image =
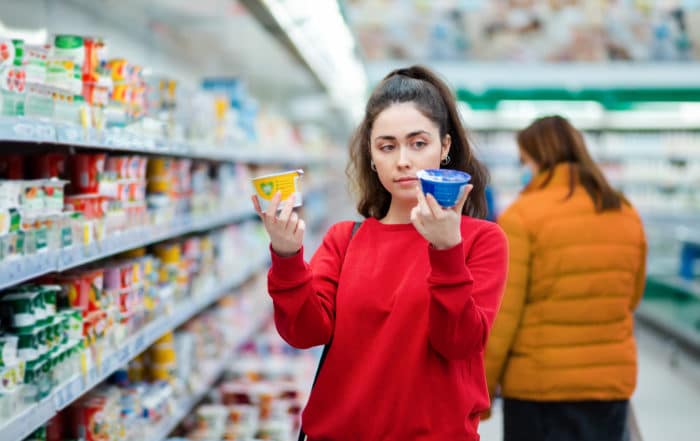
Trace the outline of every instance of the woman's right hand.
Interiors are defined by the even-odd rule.
[[[281,257],[289,257],[294,255],[302,248],[305,229],[305,222],[293,211],[294,205],[294,196],[288,198],[278,216],[276,215],[281,199],[281,193],[277,192],[273,198],[265,211],[262,211],[257,195],[252,196],[252,200],[256,211],[261,219],[270,237],[272,250]]]

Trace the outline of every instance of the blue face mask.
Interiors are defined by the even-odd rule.
[[[526,165],[522,165],[520,168],[520,181],[523,188],[528,186],[531,181],[532,181],[533,175],[532,171],[530,167]]]

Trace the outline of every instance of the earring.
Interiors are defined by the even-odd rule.
[[[377,171],[376,167],[376,163],[375,165],[374,161],[371,161],[370,167],[372,171],[376,172]]]
[[[449,153],[442,161],[441,159],[441,164],[444,165],[448,165],[451,161],[451,157],[450,159]]]

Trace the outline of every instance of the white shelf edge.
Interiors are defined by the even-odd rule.
[[[234,360],[240,346],[246,342],[260,327],[263,322],[271,314],[271,308],[266,308],[240,336],[240,340],[235,343],[230,355],[219,361],[212,373],[203,383],[202,387],[198,389],[193,393],[179,400],[177,404],[177,410],[173,415],[158,423],[154,433],[150,433],[151,439],[155,441],[164,441],[177,426],[194,408],[206,395],[208,391],[212,388],[218,378],[223,374],[225,370]]]
[[[0,290],[8,288],[29,280],[54,272],[60,272],[102,259],[132,249],[141,247],[194,232],[207,230],[239,222],[254,215],[253,209],[224,213],[187,217],[176,224],[144,227],[138,228],[111,236],[102,241],[91,244],[87,246],[77,245],[61,249],[38,253],[33,255],[17,258],[12,258],[0,263]],[[70,259],[65,259],[70,255]]]
[[[56,387],[49,396],[38,403],[29,406],[13,418],[6,422],[0,429],[4,440],[13,441],[21,441],[46,422],[58,412],[103,381],[110,375],[146,349],[164,334],[173,330],[203,310],[233,289],[239,286],[268,263],[267,258],[252,265],[246,270],[241,272],[235,277],[206,294],[195,297],[194,302],[185,300],[183,304],[179,305],[173,313],[163,316],[148,324],[129,338],[121,347],[108,354],[103,361],[101,367],[93,366],[85,376],[77,375]]]
[[[239,148],[230,148],[211,146],[197,146],[192,144],[162,139],[156,139],[143,135],[126,134],[119,131],[102,133],[102,139],[93,140],[84,138],[85,130],[80,126],[57,122],[21,117],[0,117],[0,144],[7,142],[26,142],[56,145],[86,149],[104,150],[190,158],[226,162],[242,162],[260,164],[285,164],[300,165],[326,162],[327,157],[296,151],[291,152],[262,150],[256,146],[249,145]],[[164,147],[164,145],[176,145],[185,146],[180,148]],[[67,131],[72,131],[71,136],[59,136]],[[106,135],[112,137],[105,140]]]
[[[695,351],[700,351],[700,334],[671,320],[655,309],[652,305],[648,304],[643,301],[639,306],[635,313],[636,319],[650,325],[665,334],[683,342],[688,346],[694,348]]]

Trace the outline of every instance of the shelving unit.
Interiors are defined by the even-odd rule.
[[[130,337],[117,349],[105,355],[100,366],[94,365],[84,374],[77,374],[56,387],[53,392],[39,403],[29,406],[16,416],[0,427],[0,431],[3,435],[3,440],[21,440],[50,419],[57,412],[61,410],[101,382],[114,372],[146,349],[165,333],[172,331],[241,284],[264,267],[269,260],[265,260],[251,263],[249,267],[239,272],[210,291],[183,302],[175,307],[171,313],[160,317],[147,325]],[[251,328],[255,328],[265,317],[262,313]],[[249,335],[243,331],[242,336]]]
[[[63,271],[111,256],[132,249],[141,247],[169,239],[196,232],[208,230],[238,222],[255,216],[255,212],[251,209],[232,212],[193,217],[184,216],[171,224],[142,227],[115,234],[100,241],[96,241],[87,245],[75,245],[62,249],[40,253],[10,260],[0,263],[0,290],[49,273]]]
[[[328,162],[327,157],[300,152],[269,149],[262,149],[253,145],[245,145],[235,148],[191,144],[183,142],[159,139],[133,133],[123,129],[109,129],[99,132],[93,129],[85,129],[77,125],[58,123],[23,117],[0,117],[0,151],[5,150],[2,144],[16,142],[53,145],[64,148],[75,148],[87,150],[112,151],[179,157],[216,161],[239,162],[263,165],[286,164],[295,166],[321,164]]]
[[[208,371],[206,377],[195,391],[179,399],[176,405],[176,409],[173,414],[165,418],[155,426],[149,434],[149,439],[155,441],[162,441],[168,438],[168,436],[186,416],[190,414],[197,404],[202,401],[208,392],[231,364],[235,361],[235,357],[238,347],[252,337],[264,322],[271,314],[271,307],[266,307],[251,321],[251,325],[245,329],[241,330],[237,330],[236,342],[229,354],[223,354],[222,358],[215,361]]]
[[[0,155],[21,154],[28,168],[32,153],[106,153],[110,155],[193,159],[193,170],[199,166],[211,194],[222,194],[214,181],[219,176],[212,163],[233,163],[236,167],[224,167],[241,193],[248,173],[255,174],[263,168],[319,170],[320,177],[340,170],[337,151],[324,149],[327,132],[344,129],[324,124],[344,123],[362,107],[366,87],[361,63],[352,47],[342,54],[333,47],[337,39],[321,48],[311,36],[344,33],[345,20],[333,2],[324,14],[313,14],[314,27],[285,20],[285,13],[298,12],[283,2],[241,1],[249,13],[241,14],[232,6],[221,15],[203,7],[200,22],[211,20],[212,26],[194,27],[187,21],[192,10],[183,3],[155,2],[142,11],[135,7],[99,6],[88,0],[67,0],[50,4],[35,0],[16,2],[12,15],[18,16],[43,12],[46,17],[45,27],[53,34],[73,32],[79,35],[99,35],[110,48],[109,57],[121,57],[143,69],[143,80],[167,81],[174,84],[170,98],[148,96],[149,110],[132,119],[113,118],[114,108],[105,105],[89,125],[126,124],[124,128],[93,129],[84,127],[76,114],[79,100],[71,101],[70,114],[64,108],[3,108],[3,115],[34,115],[30,116],[0,116]],[[177,330],[175,338],[191,331],[184,325],[266,267],[270,255],[252,262],[246,250],[241,248],[241,269],[230,268],[230,278],[202,287],[178,303],[166,303],[168,310],[126,337],[124,341],[98,355],[94,345],[81,355],[90,365],[68,378],[59,378],[48,396],[0,422],[0,441],[22,441],[143,352],[163,336]],[[171,222],[130,228],[103,236],[86,243],[19,256],[14,250],[0,264],[0,290],[5,290],[42,276],[87,266],[123,252],[197,233],[213,230],[257,218],[245,194],[240,194],[240,203],[225,206],[239,209],[180,216]],[[204,397],[234,359],[237,349],[271,316],[271,303],[262,301],[244,329],[231,327],[235,346],[215,360],[207,360],[201,381],[187,395],[170,397],[173,411],[148,431],[147,440],[164,440]],[[206,73],[230,79],[233,71],[245,92],[224,94],[230,108],[221,121],[206,117],[213,94],[201,81],[198,62],[177,42],[182,35],[216,51],[218,59],[226,60]],[[322,225],[318,218],[333,181],[319,178],[301,186],[310,203],[306,214],[310,225]],[[287,108],[287,101],[322,93],[330,121],[306,120]],[[231,238],[243,248],[260,248],[260,229],[247,224],[206,236],[210,244],[220,237]],[[258,40],[264,49],[234,53],[217,42],[230,40],[232,29],[243,32],[243,39]],[[307,237],[307,258],[316,249],[321,240],[310,227]],[[229,255],[214,242],[216,257],[238,263],[238,259]],[[185,246],[206,239],[198,237],[180,241],[184,260]],[[186,192],[173,188],[173,200],[184,201]],[[265,104],[282,100],[286,106],[273,106],[267,115]],[[325,127],[323,131],[305,131],[308,123]],[[237,62],[251,56],[264,58],[258,63]],[[57,119],[37,119],[36,115],[52,116]],[[279,84],[269,78],[279,77],[286,76]],[[208,141],[185,141],[186,136]],[[85,102],[100,107],[85,95]],[[169,299],[164,290],[157,298]],[[338,76],[348,75],[348,80],[338,81]],[[239,237],[249,232],[256,237]],[[148,189],[148,194],[164,192]],[[206,275],[212,264],[207,260]],[[231,20],[225,27],[221,19]],[[228,139],[224,144],[213,139]],[[252,118],[260,118],[253,127]]]

